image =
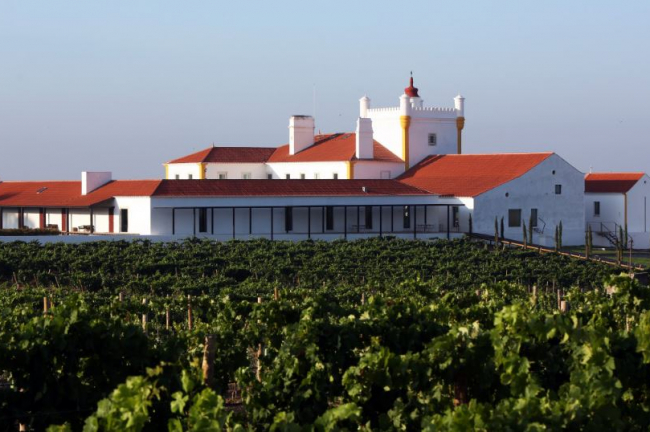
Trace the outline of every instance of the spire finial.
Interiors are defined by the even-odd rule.
[[[413,73],[414,72],[410,71],[410,83],[409,87],[405,88],[405,94],[409,96],[410,97],[419,97],[418,93],[418,89],[414,87],[413,78]]]

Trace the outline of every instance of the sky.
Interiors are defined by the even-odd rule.
[[[249,2],[145,0],[0,0],[0,180],[79,179],[81,171],[110,171],[119,179],[163,178],[163,162],[215,145],[276,146],[288,143],[288,119],[293,114],[315,114],[316,128],[324,133],[354,131],[360,97],[368,94],[374,107],[396,106],[411,72],[426,106],[453,107],[453,97],[460,92],[466,99],[463,151],[469,153],[554,151],[581,171],[650,171],[650,2],[645,0],[533,1],[373,1]]]

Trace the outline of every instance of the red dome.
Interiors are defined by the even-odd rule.
[[[418,93],[418,89],[413,86],[413,77],[410,78],[410,83],[409,87],[405,88],[405,94],[409,96],[410,97],[419,97]]]

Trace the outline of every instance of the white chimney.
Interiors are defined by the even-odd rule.
[[[358,118],[356,129],[356,155],[357,159],[373,159],[374,156],[373,151],[373,137],[372,120],[369,118]]]
[[[461,95],[459,93],[454,99],[455,103],[455,107],[457,115],[457,117],[463,117],[464,119],[464,102],[465,98]]]
[[[359,100],[360,104],[360,117],[364,118],[368,117],[367,112],[370,107],[370,99],[366,96],[365,95]]]
[[[112,180],[112,172],[88,172],[84,171],[82,174],[82,189],[81,194],[86,195],[106,184]]]
[[[314,132],[315,126],[313,117],[304,115],[295,115],[290,118],[289,130],[290,134],[289,147],[289,154],[293,155],[311,146],[314,142]]]

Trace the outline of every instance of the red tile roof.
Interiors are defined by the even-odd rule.
[[[251,147],[211,147],[200,151],[168,162],[169,163],[199,163],[203,162],[212,163],[265,163],[277,148]]]
[[[334,134],[315,135],[315,144],[294,155],[289,155],[289,144],[276,148],[246,147],[211,147],[200,151],[168,162],[169,164],[178,163],[254,163],[277,162],[316,162],[349,161],[357,160],[355,155],[356,145],[356,133],[338,133]],[[380,161],[402,163],[402,160],[375,140],[373,144],[374,161]]]
[[[488,154],[439,155],[428,157],[399,177],[399,181],[441,196],[474,197],[521,176],[553,154],[554,153]]]
[[[427,193],[415,187],[393,180],[277,180],[253,179],[251,180],[163,180],[153,195],[157,197],[211,197],[234,196],[357,196],[400,195],[427,195]],[[362,187],[366,187],[366,192],[363,191]]]
[[[114,180],[86,195],[81,195],[81,181],[54,181],[0,182],[0,207],[88,207],[105,201],[117,196],[151,196],[162,180]]]
[[[633,172],[623,173],[620,172],[616,173],[590,173],[585,176],[585,192],[592,193],[626,193],[644,176],[644,172]]]
[[[338,134],[315,135],[315,143],[311,146],[293,155],[289,155],[289,144],[279,146],[267,162],[316,162],[349,161],[358,160],[355,155],[356,151],[356,133],[336,133]],[[403,161],[379,143],[373,140],[373,160],[376,161],[403,163]]]

